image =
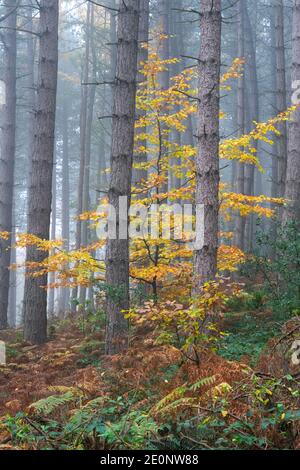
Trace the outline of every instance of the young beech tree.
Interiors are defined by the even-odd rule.
[[[118,16],[117,49],[116,74],[114,86],[113,107],[112,136],[111,163],[111,176],[108,195],[109,203],[114,206],[119,214],[119,197],[127,197],[128,208],[130,203],[134,138],[136,89],[139,19],[139,0],[126,0],[126,2],[120,1]],[[121,311],[129,309],[129,241],[126,233],[123,240],[118,233],[116,240],[109,239],[107,243],[106,262],[106,280],[108,288],[107,301],[107,317],[106,350],[107,354],[114,354],[126,347],[128,323]],[[120,214],[123,218],[125,214]]]
[[[56,100],[57,80],[58,52],[58,0],[41,0],[39,4],[40,11],[39,30],[40,39],[39,46],[38,78],[34,133],[34,140],[32,152],[32,164],[28,205],[28,232],[43,239],[49,239],[49,234],[51,207],[51,196],[53,164]],[[25,281],[24,302],[24,336],[27,341],[37,344],[45,342],[47,335],[47,292],[44,287],[47,283],[47,274],[37,278],[27,276]],[[46,254],[31,245],[27,250],[26,259],[28,263],[42,261]]]
[[[199,292],[202,284],[215,278],[217,267],[218,232],[219,195],[219,117],[220,107],[219,102],[221,46],[221,1],[201,0],[200,4],[201,14],[201,43],[199,59],[199,92],[198,97],[199,101],[198,118],[198,153],[196,157],[196,204],[204,204],[204,247],[195,251],[194,268],[194,277],[195,291]]]
[[[16,117],[16,8],[17,4],[16,0],[5,0],[4,4],[5,8],[6,19],[2,22],[3,31],[1,38],[3,37],[4,60],[3,62],[5,93],[5,102],[2,110],[0,102],[0,112],[2,116],[1,123],[1,146],[0,169],[0,231],[12,233],[13,199],[15,149]],[[1,240],[0,247],[0,329],[5,329],[7,326],[7,318],[9,291],[9,281],[10,275],[9,273],[11,240],[9,236],[6,240]]]

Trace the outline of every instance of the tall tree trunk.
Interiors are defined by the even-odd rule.
[[[258,80],[257,71],[256,48],[256,29],[253,30],[250,20],[247,3],[245,4],[245,24],[246,52],[246,63],[247,75],[246,73],[248,87],[247,88],[247,95],[249,98],[247,107],[249,114],[249,131],[253,130],[253,121],[258,122],[259,120],[259,103]],[[254,195],[255,171],[255,165],[245,165],[245,194],[250,196]],[[245,229],[245,247],[251,251],[253,240],[253,228],[254,220],[253,216],[249,216],[246,222]],[[256,140],[253,145],[257,152],[258,146],[258,142]]]
[[[300,107],[294,112],[292,120],[289,125],[288,153],[285,198],[290,201],[290,202],[283,212],[283,223],[286,224],[290,219],[294,219],[300,222]],[[292,43],[292,75],[291,73],[292,84],[300,80],[300,6],[300,0],[293,0],[293,20]]]
[[[28,34],[27,41],[27,71],[28,75],[27,80],[27,102],[28,110],[27,145],[27,149],[28,154],[27,159],[27,195],[29,190],[31,176],[32,160],[32,151],[34,140],[34,114],[36,107],[35,73],[35,49],[36,41],[32,34]],[[33,22],[33,14],[30,8],[27,18],[27,27],[29,31],[34,31]],[[28,220],[27,223],[28,226]]]
[[[242,136],[244,134],[245,126],[245,78],[244,73],[238,80],[237,103],[237,114],[238,136]],[[245,58],[244,35],[244,25],[245,21],[243,0],[239,0],[238,7],[238,54],[239,58]],[[237,220],[235,238],[235,244],[242,249],[244,248],[245,220],[244,217],[238,216]],[[241,163],[237,163],[237,193],[244,194],[245,190],[245,171],[244,164]]]
[[[177,21],[176,28],[177,35],[176,37],[178,49],[178,57],[184,56],[186,55],[186,50],[185,52],[186,47],[185,40],[188,34],[188,28],[191,26],[187,23],[184,23],[183,18],[181,11],[177,12]],[[182,141],[183,145],[187,145],[194,146],[195,142],[193,128],[193,122],[191,114],[189,114],[187,119],[186,128],[185,132],[182,135]],[[182,62],[183,68],[188,68],[187,58],[183,57]],[[179,10],[184,10],[183,0],[179,0],[178,5]]]
[[[284,112],[287,108],[286,81],[286,65],[285,56],[284,33],[284,17],[283,0],[277,0],[275,7],[275,45],[276,67],[276,113]],[[276,139],[277,169],[277,185],[276,196],[274,190],[274,197],[284,197],[285,191],[286,170],[287,160],[287,126],[286,122],[281,122],[278,127],[280,134]]]
[[[170,5],[168,0],[159,0],[160,29],[160,33],[165,37],[161,41],[159,52],[161,61],[170,59]],[[160,125],[161,143],[160,141],[161,149],[161,154],[164,160],[167,158],[168,150],[166,143],[167,143],[169,137],[167,132],[168,130],[167,126],[161,121]],[[165,65],[165,70],[161,71],[158,78],[160,88],[163,91],[168,89],[170,85],[170,69],[169,65]],[[169,178],[168,170],[164,170],[160,169],[161,176],[164,176],[164,182],[161,186],[160,191],[162,193],[168,193],[169,185]],[[162,113],[166,114],[169,112],[165,109]]]
[[[127,208],[130,204],[134,139],[136,85],[138,44],[139,0],[127,0],[126,3],[120,0],[118,18],[118,33],[117,58],[113,105],[111,168],[111,177],[108,196],[109,202],[119,214],[119,197],[127,197]],[[107,354],[114,354],[127,347],[127,341],[128,323],[121,311],[129,309],[129,242],[127,229],[126,239],[121,239],[121,234],[117,234],[117,240],[108,239],[107,243],[106,264],[106,280],[108,288],[107,301],[107,316],[106,349]],[[128,224],[128,216],[120,213],[121,218],[126,218]]]
[[[39,68],[37,94],[37,103],[35,117],[35,133],[32,160],[32,167],[28,206],[28,232],[43,239],[49,239],[50,218],[51,210],[51,196],[53,165],[55,121],[57,81],[58,49],[58,0],[40,0],[40,26]],[[24,332],[25,340],[35,344],[40,344],[46,341],[47,335],[47,291],[41,287],[47,285],[47,275],[38,278],[26,277],[25,283],[24,306],[25,317]],[[26,262],[42,262],[46,254],[30,246],[27,250]]]
[[[64,249],[68,251],[70,243],[70,190],[69,167],[69,111],[68,96],[64,102],[63,111],[62,135],[63,141],[62,172],[62,238],[64,241]],[[59,304],[59,314],[63,318],[68,307],[70,292],[70,288],[62,288],[61,290]]]
[[[35,75],[35,50],[37,41],[32,34],[29,33],[26,41],[27,45],[27,79],[27,105],[28,109],[27,116],[27,150],[26,148],[27,165],[26,178],[27,176],[26,189],[27,202],[28,200],[31,177],[32,161],[32,152],[34,141],[34,133],[35,119],[34,115],[36,108],[36,98]],[[34,31],[33,18],[33,13],[32,9],[29,9],[27,17],[27,27],[29,31]],[[21,324],[23,325],[25,316],[24,293],[23,296],[21,320]],[[26,216],[26,231],[28,231],[28,210]]]
[[[52,186],[52,197],[51,230],[50,239],[55,241],[56,237],[56,229],[57,207],[57,196],[56,173],[56,158],[55,160],[53,169]],[[55,289],[50,288],[48,292],[48,318],[53,318],[55,314]],[[55,272],[49,274],[48,278],[48,282],[51,286],[51,284],[55,283]]]
[[[111,44],[110,55],[110,77],[112,81],[114,80],[116,71],[117,53],[117,28],[116,13],[113,11],[111,11],[110,16],[110,40]],[[116,9],[117,5],[116,4],[116,0],[111,0],[110,2],[110,6],[114,9]]]
[[[171,36],[170,45],[170,56],[178,58],[180,57],[179,34],[182,33],[181,28],[177,28],[177,24],[181,24],[182,21],[180,12],[175,11],[171,9],[170,16],[170,32]],[[176,170],[171,168],[169,170],[169,190],[180,188],[182,182],[180,177],[175,176]],[[174,128],[173,127],[170,137],[170,141],[180,146],[182,145],[183,136],[181,132]],[[172,75],[178,75],[182,70],[182,66],[179,62],[172,65],[171,70]],[[174,166],[175,167],[179,164],[181,164],[181,160],[175,159],[170,159],[170,167]],[[174,106],[174,112],[178,113],[180,109],[180,105]]]
[[[90,30],[90,23],[91,5],[89,2],[87,5],[86,27],[85,42],[85,53],[82,77],[82,81],[84,84],[81,88],[81,99],[80,122],[80,163],[78,187],[77,210],[76,233],[76,249],[78,250],[83,243],[83,224],[79,217],[83,213],[84,195],[85,168],[86,166],[86,148],[87,126],[88,100],[88,89],[89,73],[90,40],[89,34]],[[80,293],[79,298],[79,304],[84,304],[86,296],[86,289],[82,287],[79,290]],[[73,299],[77,299],[78,295],[78,288],[74,288],[72,294]],[[76,306],[74,303],[74,309],[76,312]]]
[[[83,212],[87,212],[90,207],[90,177],[91,155],[92,123],[93,125],[94,108],[96,89],[96,59],[94,39],[94,5],[91,5],[90,17],[88,27],[88,34],[87,41],[89,42],[86,60],[87,60],[87,67],[92,58],[92,74],[91,81],[93,85],[88,86],[87,101],[86,133],[85,142],[84,177],[83,200]],[[88,241],[88,222],[83,223],[82,238],[82,244],[86,245]],[[89,80],[89,69],[86,76]],[[91,50],[91,57],[89,57],[89,53]]]
[[[160,54],[162,60],[168,60],[170,57],[170,37],[169,39],[170,31],[170,15],[169,0],[160,0],[159,2],[161,27],[160,28],[161,35],[168,36],[168,38],[161,41]],[[169,67],[166,67],[166,70],[162,71],[160,75],[160,83],[163,90],[168,89],[169,87],[169,82],[170,76],[169,71]]]
[[[198,154],[196,158],[196,204],[204,204],[204,246],[200,249],[196,249],[194,260],[194,284],[196,293],[201,292],[201,286],[206,282],[215,278],[217,267],[218,231],[219,196],[219,130],[220,72],[221,50],[221,1],[201,0],[200,4],[201,14],[201,42],[199,60],[199,99],[198,122]]]
[[[3,39],[4,55],[3,66],[4,70],[5,100],[1,113],[3,120],[1,124],[2,133],[1,138],[0,177],[0,232],[12,232],[14,174],[15,152],[16,114],[16,8],[16,0],[4,0],[5,14],[12,12],[3,23],[4,28]],[[5,329],[7,326],[7,322],[9,291],[9,272],[10,258],[11,234],[6,241],[0,238],[0,329]]]
[[[139,71],[143,66],[142,64],[146,63],[148,59],[148,49],[142,46],[148,45],[149,37],[149,0],[140,0],[140,8],[139,31],[139,40],[138,63],[138,70],[137,79],[138,83],[145,81],[145,76]],[[136,186],[139,182],[143,180],[147,181],[147,170],[135,169],[133,171],[133,185]],[[146,151],[142,153],[141,152],[135,157],[136,163],[142,163],[147,162],[147,151]],[[139,140],[139,146],[147,147],[147,140],[140,142]],[[140,116],[147,114],[140,111]]]
[[[88,212],[91,207],[91,195],[90,190],[91,168],[92,132],[96,91],[97,69],[97,61],[95,43],[94,37],[95,33],[94,5],[92,3],[91,7],[89,29],[89,36],[91,56],[90,61],[92,61],[92,72],[91,81],[93,84],[89,86],[88,93],[87,123],[86,128],[86,153],[85,158],[84,181],[83,210],[83,212]],[[88,222],[86,220],[83,224],[83,236],[82,242],[85,247],[91,240],[92,234],[88,226]],[[87,299],[90,303],[90,309],[93,304],[93,283],[92,283],[87,292]],[[85,298],[86,296],[86,288],[85,290]]]
[[[15,269],[10,271],[10,279],[9,296],[8,319],[8,323],[11,328],[15,328],[17,321],[17,273]],[[12,244],[10,262],[11,265],[15,265],[17,260],[16,257],[16,248],[13,246],[16,242],[16,238],[15,221],[12,231]],[[15,220],[15,210],[12,218]]]

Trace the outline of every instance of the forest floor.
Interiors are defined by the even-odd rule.
[[[147,386],[149,381],[148,371],[160,382],[160,387],[166,392],[182,383],[182,376],[188,372],[190,380],[217,374],[219,383],[226,382],[231,383],[242,377],[242,363],[234,363],[214,354],[208,354],[204,357],[200,368],[182,363],[181,368],[182,357],[179,350],[171,346],[156,346],[151,336],[135,343],[126,354],[113,357],[106,357],[103,353],[103,333],[92,333],[85,335],[76,327],[69,326],[68,329],[60,331],[43,346],[32,346],[19,339],[22,332],[13,330],[0,333],[0,340],[7,341],[7,351],[8,361],[5,366],[0,366],[0,416],[9,413],[16,413],[25,409],[33,402],[49,396],[52,387],[63,385],[67,387],[75,386],[88,390],[93,395],[108,390],[101,377],[108,373],[113,377],[118,378],[118,383],[110,383],[123,391],[130,383],[132,387]],[[174,366],[182,370],[170,382],[165,377],[168,368]]]
[[[26,413],[26,420],[33,434],[38,434],[40,416],[36,417],[30,405],[55,394],[77,389],[81,395],[79,408],[102,397],[112,400],[125,400],[124,411],[126,415],[136,410],[153,410],[156,403],[176,390],[182,390],[188,384],[203,381],[201,392],[195,388],[204,411],[215,404],[216,396],[208,395],[208,391],[212,389],[211,382],[204,382],[213,376],[213,389],[217,395],[222,395],[222,390],[231,394],[226,403],[226,413],[222,410],[223,416],[230,416],[240,423],[254,406],[249,397],[245,401],[245,389],[253,386],[253,376],[262,377],[270,383],[276,376],[279,381],[284,374],[284,366],[282,358],[274,353],[272,349],[278,340],[272,338],[277,332],[268,312],[247,312],[248,317],[239,313],[226,319],[224,325],[230,333],[221,346],[218,353],[208,352],[202,356],[200,366],[183,359],[181,352],[171,345],[157,345],[151,331],[137,332],[136,336],[127,352],[114,357],[106,357],[103,352],[104,331],[83,330],[82,325],[69,322],[54,328],[47,344],[40,346],[31,346],[22,341],[21,331],[8,331],[0,333],[0,339],[7,342],[7,364],[0,367],[0,423],[21,413]],[[23,441],[16,444],[12,431],[0,426],[0,449],[7,449],[39,448],[40,444]],[[118,444],[101,444],[106,448],[130,448],[137,444],[120,437]],[[248,444],[254,448],[260,448],[260,437],[252,437]],[[41,430],[45,448],[54,446],[53,442],[47,443],[47,433]],[[300,441],[297,431],[293,440],[292,448],[298,448]],[[278,446],[282,445],[281,430],[275,440]],[[100,446],[89,441],[82,446],[93,448]],[[255,394],[263,393],[265,383],[261,383]],[[187,436],[185,442],[192,441],[193,437]],[[58,422],[62,418],[56,414],[55,418]],[[237,432],[242,435],[246,434],[243,429]],[[274,389],[278,389],[278,383],[274,383]],[[299,371],[287,371],[294,374]],[[268,344],[268,349],[261,353]],[[272,383],[267,386],[272,389]]]

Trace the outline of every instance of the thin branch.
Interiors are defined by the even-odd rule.
[[[93,0],[87,0],[91,3],[95,5],[109,10],[114,11],[119,13],[119,10],[115,8],[107,6],[108,5],[104,5]]]
[[[18,1],[15,7],[14,7],[6,14],[1,17],[0,18],[0,23],[4,21],[12,14],[17,10],[20,4],[20,1],[22,0],[18,0]]]

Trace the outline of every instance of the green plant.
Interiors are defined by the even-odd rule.
[[[74,401],[74,392],[69,392],[59,396],[51,396],[30,406],[35,412],[35,416],[29,418],[26,414],[20,414],[15,417],[8,417],[5,422],[6,428],[10,433],[15,444],[25,443],[29,446],[33,445],[43,449],[51,448],[66,449],[102,448],[109,449],[127,449],[136,450],[141,449],[150,444],[151,436],[157,434],[159,427],[148,413],[138,410],[132,410],[129,403],[124,401],[122,397],[114,400],[103,397],[96,398],[82,405],[77,401],[78,408],[74,409],[68,419],[68,414],[64,414],[62,420],[45,418]]]
[[[264,281],[264,288],[267,298],[267,305],[272,309],[278,320],[283,320],[300,313],[300,232],[296,222],[290,222],[283,228],[278,230],[276,238],[272,233],[265,234],[263,231],[257,234],[257,247],[256,254],[242,269],[242,274],[246,275],[250,278],[254,278],[258,276],[262,277]]]
[[[175,399],[171,415],[170,408],[164,407],[166,413],[162,414],[165,419],[164,428],[167,434],[160,440],[160,448],[185,449],[245,450],[288,449],[293,448],[293,436],[295,424],[299,426],[300,418],[298,382],[290,376],[279,378],[265,378],[252,374],[244,384],[224,389],[223,393],[213,394],[213,398],[209,403],[197,405],[197,400],[187,400],[181,405],[185,407],[185,413],[180,412],[174,413],[178,399]],[[237,394],[244,397],[245,410],[241,413],[235,412]],[[181,393],[182,389],[176,389],[176,393]],[[169,400],[170,394],[164,401]]]
[[[249,359],[251,366],[255,366],[258,358],[270,339],[280,334],[281,325],[273,319],[268,317],[264,314],[258,316],[254,316],[248,313],[244,313],[243,315],[236,318],[229,314],[226,318],[228,322],[230,319],[230,327],[225,328],[227,333],[218,344],[218,352],[220,355],[228,360],[240,360],[246,357]]]
[[[42,414],[47,416],[51,414],[59,408],[68,404],[73,403],[83,394],[76,389],[68,389],[65,387],[68,390],[64,393],[59,395],[53,395],[46,398],[40,400],[30,405],[30,408],[37,413]],[[62,387],[59,389],[62,390]]]

